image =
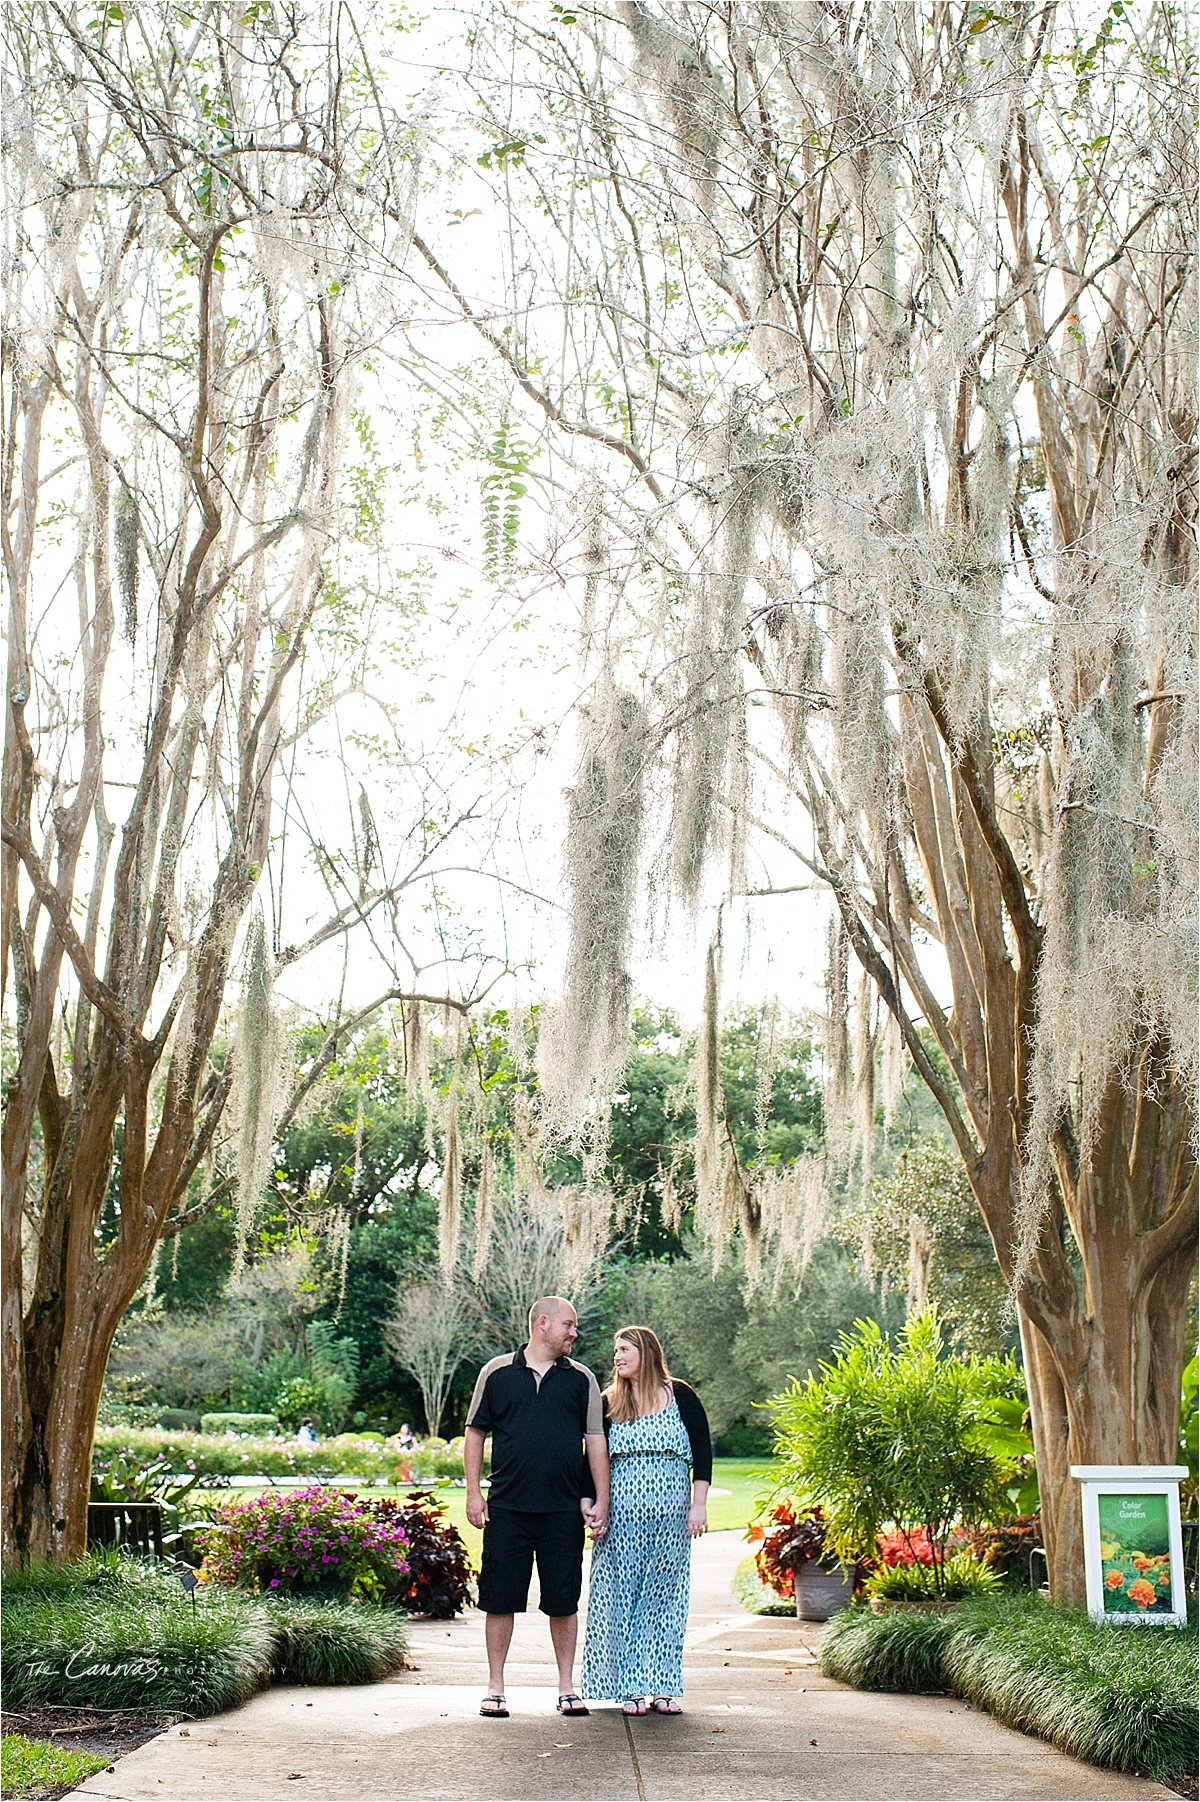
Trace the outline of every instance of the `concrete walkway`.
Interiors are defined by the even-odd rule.
[[[555,1680],[544,1619],[533,1612],[518,1621],[506,1684],[512,1719],[488,1722],[477,1715],[483,1688],[482,1617],[414,1625],[411,1656],[418,1669],[365,1688],[273,1689],[232,1712],[167,1731],[73,1792],[118,1802],[262,1802],[544,1802],[870,1802],[997,1799],[1084,1802],[1175,1798],[1158,1784],[1101,1772],[995,1722],[956,1699],[865,1694],[829,1682],[816,1671],[816,1630],[791,1619],[749,1616],[732,1598],[729,1578],[746,1549],[739,1535],[723,1532],[698,1543],[694,1557],[692,1605],[685,1656],[686,1714],[627,1721],[615,1707],[597,1706],[589,1718],[564,1722],[555,1712]]]

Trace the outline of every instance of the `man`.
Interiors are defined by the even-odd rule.
[[[537,1301],[529,1312],[529,1341],[521,1350],[491,1360],[479,1374],[467,1416],[464,1451],[468,1520],[485,1531],[478,1606],[485,1612],[490,1689],[479,1710],[487,1718],[508,1718],[503,1675],[516,1612],[525,1613],[534,1558],[538,1569],[541,1611],[547,1615],[558,1669],[558,1711],[573,1718],[590,1712],[572,1688],[586,1524],[597,1538],[608,1528],[609,1468],[599,1388],[593,1373],[568,1356],[578,1334],[577,1312],[567,1299],[551,1296]],[[480,1485],[487,1434],[492,1436],[492,1481],[486,1501]]]

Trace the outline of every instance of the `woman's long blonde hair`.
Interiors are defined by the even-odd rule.
[[[603,1392],[608,1404],[610,1417],[615,1423],[626,1424],[644,1413],[657,1411],[662,1406],[661,1395],[663,1389],[670,1390],[671,1378],[660,1341],[652,1329],[644,1326],[629,1326],[614,1334],[614,1340],[626,1340],[638,1347],[641,1359],[635,1382],[620,1375],[614,1365],[609,1383]]]

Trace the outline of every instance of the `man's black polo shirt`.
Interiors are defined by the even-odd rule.
[[[479,1374],[467,1416],[467,1425],[492,1436],[491,1482],[488,1503],[523,1512],[553,1512],[578,1509],[582,1494],[584,1435],[604,1433],[600,1387],[590,1369],[563,1356],[541,1378],[526,1362],[524,1348],[489,1361]]]

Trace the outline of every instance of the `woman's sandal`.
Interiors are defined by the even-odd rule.
[[[573,1718],[589,1716],[590,1712],[580,1696],[572,1692],[558,1696],[557,1709],[564,1717]]]
[[[650,1703],[651,1711],[659,1715],[674,1716],[681,1715],[683,1711],[678,1701],[671,1697],[659,1696],[652,1699]]]
[[[480,1707],[480,1714],[485,1718],[509,1718],[509,1711],[506,1705],[505,1695],[492,1693],[485,1696]]]
[[[632,1698],[622,1703],[622,1713],[628,1717],[636,1718],[645,1716],[647,1712],[646,1702],[641,1698]]]

